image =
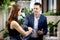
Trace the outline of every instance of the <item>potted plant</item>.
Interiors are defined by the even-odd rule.
[[[52,36],[53,36],[54,30],[54,26],[53,22],[49,22],[48,26],[49,28],[49,35]]]
[[[50,22],[48,23],[49,31],[49,35],[52,36],[57,36],[57,30],[58,24],[60,21],[59,19],[54,25],[53,23],[55,22]],[[55,26],[55,30],[54,29]],[[55,35],[54,33],[55,32]]]

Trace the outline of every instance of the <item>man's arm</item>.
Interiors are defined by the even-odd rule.
[[[46,35],[48,30],[47,23],[47,19],[46,16],[43,24],[43,35]]]
[[[38,34],[41,35],[46,35],[48,30],[47,27],[47,21],[46,16],[43,24],[43,29],[38,31]]]

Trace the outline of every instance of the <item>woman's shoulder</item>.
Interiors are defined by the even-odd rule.
[[[13,29],[19,24],[15,21],[11,21],[11,25],[10,23],[11,29]]]
[[[11,23],[12,25],[15,24],[13,25],[17,24],[17,22],[13,20]]]

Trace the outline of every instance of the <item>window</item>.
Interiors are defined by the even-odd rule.
[[[51,11],[56,12],[56,0],[48,0],[48,11]]]

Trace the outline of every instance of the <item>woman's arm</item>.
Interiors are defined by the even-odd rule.
[[[29,36],[27,35],[31,34],[32,30],[33,29],[29,27],[28,30],[29,31],[24,31],[22,27],[15,21],[12,21],[10,27],[12,29],[16,29],[20,34],[24,36]]]

